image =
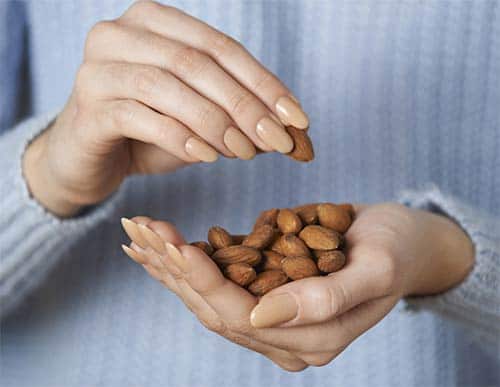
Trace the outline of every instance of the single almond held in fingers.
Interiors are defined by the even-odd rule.
[[[346,262],[346,258],[343,252],[339,250],[326,250],[328,251],[315,250],[315,255],[317,259],[317,265],[320,271],[326,273],[332,273],[338,271],[344,267]]]
[[[200,249],[206,254],[209,256],[210,256],[213,254],[214,250],[214,248],[208,243],[204,241],[196,241],[189,244]]]
[[[278,239],[272,246],[271,249],[276,252],[284,256],[312,256],[310,251],[302,240],[293,234],[285,234]]]
[[[304,228],[299,234],[300,239],[302,239],[309,248],[319,250],[333,250],[338,248],[341,242],[341,235],[337,232],[328,228],[316,225],[309,225]]]
[[[318,206],[317,210],[319,222],[322,226],[329,228],[340,233],[345,233],[352,223],[352,219],[350,214],[348,210],[342,207],[329,203],[323,203]]]
[[[306,130],[298,129],[292,126],[287,126],[286,128],[293,140],[294,146],[291,152],[287,154],[287,155],[295,160],[303,162],[308,162],[314,160],[314,151],[313,147],[312,142]]]
[[[300,218],[304,224],[308,225],[315,224],[318,222],[318,218],[317,209],[318,203],[311,203],[313,204],[309,204],[296,207],[293,210]]]
[[[318,275],[319,273],[318,268],[315,262],[310,258],[306,256],[296,256],[292,257],[285,257],[282,262],[282,269],[289,278],[293,280],[298,280],[309,277]]]
[[[256,249],[263,249],[269,246],[275,239],[277,234],[275,228],[268,224],[264,224],[256,228],[243,240],[242,245],[245,246],[252,247]]]
[[[277,219],[277,223],[278,227],[283,234],[291,233],[296,235],[302,228],[302,222],[300,218],[296,213],[289,209],[281,209],[278,214]]]
[[[255,280],[256,274],[255,270],[249,265],[245,263],[236,263],[227,266],[224,271],[225,276],[240,286],[245,287]]]
[[[247,287],[249,291],[256,296],[262,296],[272,290],[286,283],[288,278],[284,272],[280,270],[271,270],[269,271],[265,271],[257,275],[256,279]]]
[[[340,203],[342,204],[338,204],[337,206],[344,209],[348,211],[351,216],[352,221],[353,220],[355,216],[355,210],[353,205],[349,203]]]
[[[245,246],[238,245],[234,245],[217,250],[212,256],[212,258],[218,265],[225,266],[236,263],[245,263],[251,266],[255,266],[260,262],[261,258],[261,253],[257,250],[253,248]]]
[[[262,211],[256,220],[254,225],[254,229],[266,224],[273,226],[273,227],[276,226],[277,217],[279,212],[279,209],[275,208],[264,211]]]
[[[208,234],[208,239],[209,243],[213,246],[213,248],[217,250],[231,246],[233,243],[232,236],[223,228],[218,226],[214,226],[209,229]]]
[[[260,267],[262,271],[275,270],[281,270],[281,263],[284,258],[284,256],[276,252],[269,250],[264,250],[262,253],[262,258],[261,265]]]

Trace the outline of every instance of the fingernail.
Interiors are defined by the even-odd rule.
[[[125,245],[123,243],[121,246],[123,250],[131,259],[140,264],[144,264],[146,261],[147,260],[143,259],[142,255]]]
[[[306,129],[309,125],[309,121],[307,115],[295,101],[289,97],[285,96],[278,99],[276,106],[277,113],[280,119],[289,123],[293,126],[300,129]]]
[[[298,309],[295,299],[290,295],[286,293],[273,296],[263,297],[251,313],[250,319],[252,326],[259,328],[272,327],[288,321],[296,317]]]
[[[256,154],[256,150],[254,146],[250,140],[242,133],[237,129],[233,127],[229,127],[226,131],[224,135],[224,142],[228,149],[234,153],[238,158],[245,160],[250,160],[254,158]]]
[[[189,265],[187,261],[182,255],[178,249],[172,244],[168,242],[165,242],[166,249],[169,256],[174,262],[183,272],[187,272],[189,269]]]
[[[217,151],[210,146],[204,142],[194,137],[190,137],[187,141],[185,145],[186,152],[192,156],[204,162],[214,162],[218,159],[218,155]]]
[[[166,251],[166,249],[163,240],[154,232],[146,226],[139,223],[138,227],[140,232],[146,240],[151,247],[158,253],[163,255]]]
[[[274,120],[268,117],[264,117],[258,122],[257,127],[257,133],[261,139],[263,141],[274,149],[281,153],[289,153],[293,148],[294,144],[292,139],[282,126],[278,125]]]
[[[139,230],[138,225],[134,222],[128,219],[123,217],[122,219],[121,217],[121,223],[125,231],[131,240],[141,247],[141,248],[145,248],[149,245],[148,244],[146,240]]]

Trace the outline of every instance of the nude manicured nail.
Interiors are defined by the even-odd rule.
[[[309,126],[309,122],[308,118],[306,114],[297,103],[287,96],[286,97],[282,97],[277,101],[276,106],[277,114],[281,120],[289,123],[293,126],[300,129],[305,129]]]
[[[173,244],[166,242],[165,244],[167,252],[169,256],[179,268],[181,270],[186,273],[189,269],[189,265],[187,261],[182,255],[180,252]]]
[[[275,326],[291,320],[296,317],[298,311],[298,307],[294,298],[290,295],[285,293],[273,296],[265,297],[262,298],[257,306],[252,310],[250,318],[252,326],[258,328],[262,328]]]
[[[121,217],[121,223],[125,231],[131,240],[141,247],[142,248],[146,248],[148,245],[147,241],[141,233],[136,223],[128,219],[123,217],[122,219]]]
[[[245,160],[249,160],[254,158],[256,154],[256,150],[254,146],[250,140],[242,133],[237,129],[233,127],[229,127],[226,131],[224,135],[224,143],[230,151],[231,151],[239,158]]]
[[[278,125],[274,120],[269,117],[264,117],[258,122],[257,127],[257,133],[261,140],[274,149],[281,153],[289,153],[293,148],[294,144],[292,139],[286,131],[283,126]]]
[[[131,259],[140,264],[142,264],[146,263],[146,261],[142,256],[141,254],[135,251],[127,246],[123,244],[121,246],[123,250]]]
[[[139,223],[138,227],[140,232],[146,240],[151,247],[158,253],[163,255],[166,251],[165,244],[164,246],[164,241],[154,232],[146,226]]]
[[[204,162],[214,162],[218,159],[218,155],[217,151],[210,146],[204,142],[194,137],[190,137],[187,141],[185,145],[186,152],[190,155]]]

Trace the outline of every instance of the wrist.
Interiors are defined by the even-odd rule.
[[[26,183],[32,197],[40,203],[47,210],[57,216],[62,217],[69,217],[74,215],[79,212],[81,206],[66,199],[62,194],[62,190],[58,189],[58,185],[51,172],[48,155],[48,137],[50,129],[48,129],[31,142],[26,149],[23,158],[23,172]]]

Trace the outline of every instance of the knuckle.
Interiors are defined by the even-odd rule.
[[[306,304],[310,306],[308,309],[311,314],[311,319],[315,321],[323,321],[330,318],[338,313],[341,309],[345,302],[345,293],[336,286],[324,286],[324,284],[310,284],[305,291]]]
[[[228,329],[226,325],[223,321],[218,319],[214,319],[206,320],[202,318],[199,318],[200,323],[206,328],[209,330],[222,336],[226,336],[228,331]]]
[[[275,78],[274,77],[270,72],[266,71],[263,70],[255,80],[252,86],[253,86],[253,90],[258,91],[260,91],[264,89],[270,85]]]
[[[242,335],[249,336],[252,334],[253,330],[251,326],[249,324],[247,320],[241,319],[235,319],[229,323],[229,329],[232,331]]]
[[[335,358],[335,354],[327,353],[314,353],[312,354],[304,354],[300,356],[301,359],[309,365],[317,367],[320,367],[328,364]]]
[[[84,53],[86,58],[92,57],[96,49],[100,44],[103,41],[109,40],[110,35],[115,34],[119,29],[119,25],[114,21],[108,20],[106,21],[100,21],[93,25],[87,35],[84,48]]]
[[[116,102],[110,110],[112,122],[118,127],[122,126],[127,125],[134,120],[135,112],[135,103],[130,100],[121,100]]]
[[[251,344],[251,340],[249,337],[239,334],[234,334],[234,333],[229,336],[229,337],[231,341],[241,346],[247,347]]]
[[[197,110],[196,115],[197,120],[200,130],[204,132],[216,127],[219,128],[223,128],[224,126],[225,119],[223,114],[215,105],[211,104],[207,104],[206,106],[202,107]]]
[[[177,52],[175,53],[173,62],[176,73],[183,77],[195,78],[209,65],[211,61],[208,56],[203,54],[193,47],[186,46],[177,50]]]
[[[149,95],[153,94],[155,89],[158,85],[162,76],[163,76],[162,71],[159,69],[154,67],[151,67],[138,70],[133,79],[133,83],[136,90],[142,95]]]
[[[245,50],[241,44],[241,43],[229,36],[222,33],[217,33],[207,45],[209,47],[209,51],[214,58],[219,59],[223,56],[231,56],[240,51]]]
[[[125,14],[131,16],[141,16],[149,14],[152,12],[156,11],[159,6],[160,5],[155,2],[150,0],[138,0],[129,7]]]
[[[272,361],[279,366],[281,368],[286,371],[293,372],[299,372],[305,370],[308,366],[307,364],[302,362],[294,361],[287,359],[281,360],[283,359],[277,359]]]
[[[230,99],[230,111],[232,115],[237,116],[243,115],[247,112],[254,101],[252,94],[245,90],[243,90],[238,93],[234,94]]]

